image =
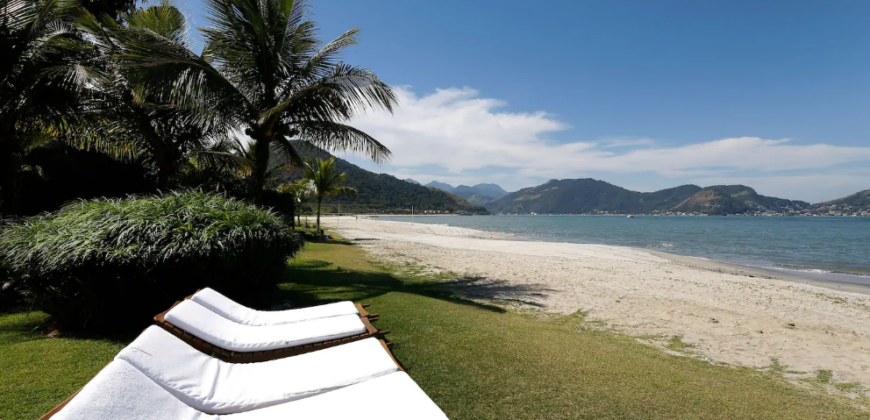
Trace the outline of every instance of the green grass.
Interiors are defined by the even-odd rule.
[[[0,420],[32,420],[40,417],[77,390],[111,360],[130,338],[115,339],[47,338],[39,334],[38,329],[46,318],[45,314],[36,312],[30,313],[0,314]]]
[[[717,366],[693,358],[672,356],[652,346],[638,343],[635,339],[584,327],[584,313],[563,317],[513,313],[494,307],[458,299],[442,290],[439,281],[368,262],[358,247],[339,242],[312,244],[290,264],[289,277],[294,282],[284,284],[278,299],[307,304],[346,299],[373,303],[371,310],[382,315],[376,326],[394,331],[387,337],[396,344],[393,352],[409,373],[452,419],[738,419],[866,419],[869,415],[842,398],[789,384],[777,374],[749,369]],[[41,319],[17,315],[0,316],[0,376],[0,419],[33,419],[61,401],[91,377],[123,344],[104,340],[45,339],[30,331]],[[472,279],[459,279],[451,287],[475,287]],[[383,395],[384,409],[389,409],[390,395]]]

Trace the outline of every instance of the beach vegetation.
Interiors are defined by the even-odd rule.
[[[354,197],[358,192],[351,187],[343,185],[347,180],[347,174],[343,172],[338,171],[335,164],[335,157],[327,159],[307,159],[306,164],[303,169],[304,175],[304,179],[308,181],[316,203],[316,226],[319,231],[321,228],[321,215],[322,205],[324,198],[332,198],[340,196]]]
[[[371,71],[339,61],[341,54],[348,47],[357,43],[358,30],[353,29],[324,44],[317,38],[317,25],[309,19],[308,6],[304,0],[262,0],[255,2],[240,2],[232,0],[205,0],[205,8],[210,11],[209,27],[201,29],[206,43],[202,55],[194,53],[182,41],[140,31],[126,39],[121,59],[134,75],[141,91],[158,102],[172,104],[170,109],[185,116],[187,121],[196,124],[216,124],[221,127],[240,127],[254,144],[253,168],[249,178],[250,198],[259,202],[266,184],[272,151],[276,150],[285,158],[300,166],[302,161],[291,139],[330,150],[349,150],[364,153],[377,162],[383,162],[391,156],[388,148],[366,133],[346,124],[352,118],[370,110],[392,110],[396,103],[395,92]]]
[[[283,277],[286,260],[301,248],[302,240],[276,213],[241,201],[195,191],[184,191],[158,196],[105,199],[74,202],[57,211],[7,224],[0,232],[0,256],[19,279],[19,285],[32,300],[34,307],[50,315],[55,326],[70,329],[105,330],[142,328],[156,314],[168,308],[173,302],[206,286],[214,287],[241,301],[256,304],[262,301]]]
[[[823,384],[830,384],[833,377],[832,371],[828,370],[817,370],[816,372],[815,379],[818,383]]]
[[[683,341],[683,337],[679,335],[672,335],[668,341],[665,347],[671,351],[680,352],[686,352],[694,346]]]

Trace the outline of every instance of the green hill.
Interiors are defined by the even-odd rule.
[[[754,189],[741,185],[721,185],[708,187],[698,192],[676,206],[672,209],[680,211],[713,214],[740,214],[758,211],[790,212],[804,210],[812,207],[808,202],[796,201],[759,195]]]
[[[446,211],[451,213],[458,212],[478,214],[487,213],[485,208],[473,205],[459,197],[437,189],[427,187],[406,181],[387,174],[379,174],[368,171],[342,159],[336,157],[336,165],[339,171],[347,173],[348,177],[347,185],[358,190],[358,196],[352,199],[346,198],[324,200],[324,212],[338,212],[340,203],[340,212],[369,213],[409,213],[412,205],[417,213],[427,210],[442,213]],[[297,149],[303,157],[328,158],[333,155],[320,149],[297,145]],[[301,178],[301,171],[296,170],[283,174],[284,178],[290,180]]]
[[[487,209],[494,212],[511,213],[545,213],[561,214],[598,213],[639,214],[678,212],[716,215],[721,214],[741,214],[758,211],[790,212],[810,208],[810,203],[763,196],[758,194],[751,188],[742,185],[702,187],[694,185],[686,185],[654,192],[645,193],[633,191],[594,179],[570,179],[568,180],[552,180],[542,185],[521,190],[486,204]]]
[[[870,213],[870,188],[842,198],[825,202],[819,203],[814,206],[816,212],[821,213],[836,212],[853,214],[858,213]]]

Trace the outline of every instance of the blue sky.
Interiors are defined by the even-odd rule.
[[[366,168],[426,182],[436,179],[456,185],[495,181],[510,190],[535,185],[552,178],[597,178],[632,189],[648,191],[689,183],[703,185],[742,183],[755,187],[760,193],[816,202],[870,188],[870,0],[675,1],[667,0],[521,1],[311,0],[312,17],[320,26],[324,41],[354,27],[362,29],[361,44],[350,49],[345,60],[371,69],[399,91],[403,103],[394,115],[372,114],[354,122],[394,150],[392,163],[378,167],[354,155],[346,158]],[[184,0],[180,4],[197,26],[208,25],[200,1]]]

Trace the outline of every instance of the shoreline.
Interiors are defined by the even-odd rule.
[[[750,266],[692,256],[664,252],[640,248],[626,247],[649,253],[682,264],[698,269],[753,278],[779,280],[803,284],[839,291],[862,294],[870,296],[870,285],[856,283],[840,282],[829,280],[809,278],[809,273],[806,273],[807,277],[799,274],[790,274],[767,268]]]
[[[812,379],[818,371],[832,371],[832,383],[858,383],[870,388],[870,287],[818,281],[729,263],[622,246],[523,241],[508,235],[442,225],[370,219],[326,218],[323,222],[354,243],[374,259],[388,263],[409,264],[447,277],[444,287],[460,297],[497,305],[566,315],[581,312],[590,326],[625,334],[672,352],[667,343],[675,339],[687,345],[677,353],[732,365],[768,369],[772,366],[788,366],[790,379]]]
[[[800,283],[837,290],[870,295],[870,275],[862,275],[862,273],[853,273],[837,272],[819,268],[808,270],[755,266],[700,256],[681,254],[626,245],[620,245],[586,242],[569,242],[517,236],[511,233],[476,230],[482,234],[499,235],[504,236],[496,239],[563,244],[595,245],[627,248],[650,253],[654,255],[698,268],[712,271],[726,272],[753,277],[782,280]],[[379,220],[379,217],[413,217],[408,215],[367,215],[362,217],[381,222],[414,223],[411,221]],[[442,217],[446,215],[415,215],[414,217]],[[613,217],[613,215],[587,215],[591,217]],[[572,216],[588,217],[586,215],[567,215]]]

